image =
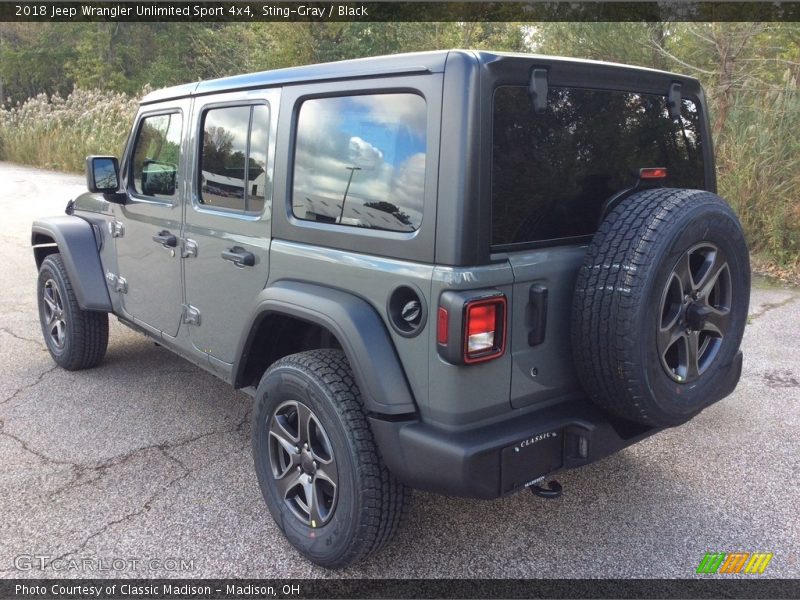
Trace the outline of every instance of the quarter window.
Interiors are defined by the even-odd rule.
[[[162,199],[173,200],[176,195],[176,184],[178,177],[182,123],[182,116],[179,112],[146,117],[141,120],[134,149],[132,167],[134,191],[141,195]]]
[[[209,110],[204,115],[200,159],[200,203],[209,207],[252,214],[262,214],[271,186],[271,179],[267,170],[267,151],[269,131],[269,108],[263,105],[216,108]]]
[[[408,93],[395,93],[312,99],[302,103],[298,121],[293,184],[293,214],[299,219],[389,231],[410,232],[419,228],[422,218],[426,154],[426,102],[421,96]]]

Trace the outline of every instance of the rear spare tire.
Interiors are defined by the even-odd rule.
[[[711,192],[663,188],[640,191],[625,199],[608,214],[592,240],[577,279],[572,312],[572,345],[579,379],[594,402],[618,416],[644,424],[662,427],[678,425],[688,420],[719,397],[739,349],[748,312],[750,285],[749,255],[740,223],[727,203]]]

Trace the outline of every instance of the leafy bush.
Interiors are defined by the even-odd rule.
[[[49,98],[43,93],[11,108],[0,110],[0,159],[58,170],[77,172],[83,172],[85,157],[90,154],[108,154],[120,156],[138,105],[138,99],[116,93],[76,89],[65,98],[55,95]]]

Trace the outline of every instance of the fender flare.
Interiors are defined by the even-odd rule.
[[[235,388],[241,384],[250,348],[261,321],[270,314],[283,314],[324,327],[336,337],[346,354],[361,392],[366,410],[370,413],[395,416],[416,413],[416,405],[400,361],[386,327],[376,310],[364,300],[347,292],[315,284],[289,280],[282,280],[262,290],[257,299],[249,322],[249,329],[242,335],[233,369]]]
[[[99,256],[99,243],[90,223],[77,216],[57,216],[34,221],[32,226],[31,245],[35,247],[50,243],[53,239],[61,255],[78,303],[81,309],[86,310],[112,312],[112,306]]]

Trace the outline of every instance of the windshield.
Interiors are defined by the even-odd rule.
[[[545,113],[534,114],[526,87],[504,86],[495,91],[492,154],[492,244],[497,246],[591,235],[596,230],[603,203],[613,194],[634,184],[640,167],[667,167],[668,175],[665,185],[669,187],[701,189],[705,187],[704,170],[700,134],[700,117],[695,101],[682,99],[681,119],[673,120],[668,113],[665,96],[627,92],[550,87]]]

